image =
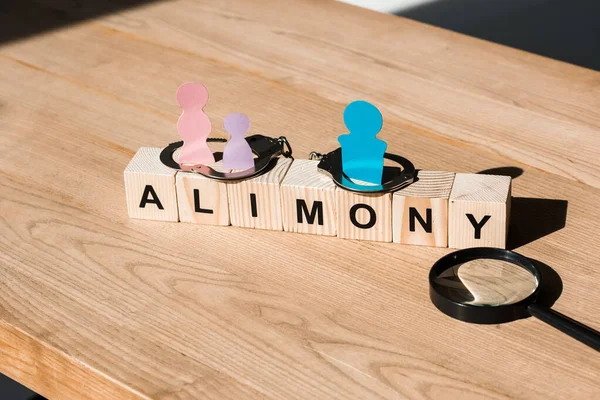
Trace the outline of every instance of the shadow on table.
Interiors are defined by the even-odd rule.
[[[511,202],[511,211],[508,236],[507,241],[507,249],[513,250],[548,235],[565,227],[567,214],[568,200],[534,198],[512,197]],[[482,174],[509,176],[514,180],[523,174],[522,168],[511,166],[504,166],[485,170],[477,173]]]
[[[515,179],[522,175],[524,171],[520,167],[508,166],[506,167],[501,167],[493,168],[478,172],[478,174],[494,175],[509,176],[513,179]]]
[[[513,250],[557,231],[565,227],[568,204],[567,200],[512,197],[510,224],[507,242],[507,248]]]
[[[36,34],[52,30],[130,8],[157,1],[159,0],[77,0],[70,1],[60,0],[37,1],[32,0],[0,1],[0,43],[3,43],[32,36]]]
[[[461,33],[596,70],[600,69],[600,1],[595,0],[439,0],[397,13],[398,15]]]

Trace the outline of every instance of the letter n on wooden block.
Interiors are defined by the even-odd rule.
[[[483,247],[492,247],[505,248],[510,214],[511,188],[511,177],[501,176],[457,173],[450,196],[449,213],[449,247],[454,248]]]
[[[225,226],[229,225],[229,209],[226,183],[213,180],[197,173],[179,171],[176,177],[177,196],[180,221],[212,225],[220,225]]]
[[[281,184],[289,168],[292,163],[292,159],[286,158],[278,158],[274,163],[276,164],[266,173],[250,179],[238,182],[227,184],[231,225],[240,227],[277,230],[282,230],[281,188]]]
[[[161,148],[142,147],[136,153],[124,171],[124,178],[129,218],[134,218],[178,222],[178,211],[175,182],[175,178],[177,171],[162,164],[159,158]]]
[[[336,187],[331,178],[318,172],[317,167],[318,161],[295,159],[281,185],[283,220],[283,227],[284,231],[336,236],[336,214],[335,195]]]
[[[338,237],[348,239],[368,240],[386,242],[392,242],[392,194],[362,194],[351,192],[337,187],[336,192],[337,226]]]
[[[409,186],[394,193],[392,198],[393,206],[393,239],[395,243],[444,247],[448,247],[448,201],[455,176],[454,172],[434,171],[418,171],[417,181]]]

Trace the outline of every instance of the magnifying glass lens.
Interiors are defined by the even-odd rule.
[[[474,306],[491,307],[514,304],[526,298],[535,292],[539,282],[531,272],[513,263],[501,260],[480,258],[452,266],[444,270],[433,279],[433,284],[438,292],[448,299],[454,302]]]

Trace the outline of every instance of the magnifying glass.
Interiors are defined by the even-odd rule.
[[[538,296],[543,285],[543,278],[541,273],[531,260],[512,251],[494,248],[470,248],[451,253],[438,260],[433,266],[429,275],[431,301],[441,311],[449,316],[462,321],[481,324],[497,324],[531,316],[539,319],[600,352],[600,332],[584,325],[538,302]]]

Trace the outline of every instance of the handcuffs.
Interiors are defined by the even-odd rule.
[[[256,157],[254,167],[244,170],[232,172],[220,172],[210,166],[202,164],[190,165],[180,165],[173,158],[175,151],[184,145],[182,141],[170,144],[161,151],[160,158],[161,162],[170,168],[198,173],[208,178],[221,181],[236,181],[245,180],[259,175],[267,170],[272,165],[272,161],[280,156],[292,158],[292,149],[286,137],[273,138],[262,135],[253,135],[245,138]],[[317,169],[331,178],[337,186],[352,192],[373,194],[378,193],[389,193],[410,185],[415,179],[415,169],[413,164],[406,158],[393,154],[385,153],[384,157],[398,165],[393,167],[384,167],[384,182],[379,185],[365,185],[354,182],[343,173],[342,166],[341,147],[326,154],[322,154],[315,152],[310,153],[309,159],[319,161]],[[209,138],[207,142],[225,142],[225,139]],[[215,153],[217,161],[222,158],[222,153]]]

